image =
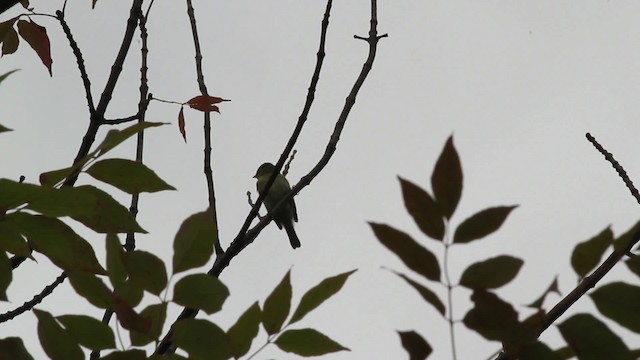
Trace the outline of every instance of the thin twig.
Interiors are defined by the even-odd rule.
[[[65,272],[62,272],[51,284],[47,286],[37,295],[31,300],[26,302],[22,305],[15,309],[0,315],[0,323],[5,322],[12,319],[21,314],[32,309],[36,305],[41,302],[44,298],[53,292],[53,290],[65,280],[67,276]]]
[[[107,125],[116,125],[134,121],[140,119],[140,114],[136,114],[131,116],[123,118],[113,119],[103,119],[102,124]]]

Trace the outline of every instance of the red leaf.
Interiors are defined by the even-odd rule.
[[[186,136],[185,121],[184,116],[183,107],[181,107],[178,117],[178,124],[180,132],[186,144]]]
[[[17,50],[19,42],[16,31],[12,28],[18,17],[16,17],[0,23],[0,42],[2,42],[2,55],[12,54]]]
[[[216,104],[225,101],[230,101],[217,97],[202,95],[194,97],[186,102],[191,108],[201,111],[206,112],[214,111],[219,113],[219,108],[213,104]]]
[[[20,35],[36,52],[45,66],[46,66],[51,76],[52,76],[52,69],[51,71],[52,61],[50,51],[50,43],[45,28],[31,21],[19,20],[17,25]]]
[[[134,330],[145,334],[149,332],[151,328],[151,319],[147,317],[144,317],[135,312],[135,310],[123,299],[116,295],[113,296],[114,304],[114,310],[116,314],[118,319],[123,327],[128,330]]]

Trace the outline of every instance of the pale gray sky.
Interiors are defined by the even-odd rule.
[[[481,242],[452,249],[452,276],[456,280],[467,265],[504,252],[527,260],[517,279],[497,293],[515,304],[527,304],[537,297],[558,273],[562,291],[567,294],[577,281],[569,265],[572,247],[611,224],[617,235],[638,220],[637,204],[604,160],[583,137],[589,131],[624,165],[633,180],[640,176],[636,145],[640,75],[640,4],[635,2],[575,1],[397,1],[379,3],[379,31],[390,35],[380,42],[376,61],[348,121],[334,158],[314,183],[296,197],[300,220],[296,227],[303,247],[292,252],[284,234],[271,225],[221,275],[232,295],[214,320],[225,329],[255,300],[263,300],[291,267],[295,301],[309,288],[328,276],[358,268],[343,290],[304,320],[299,326],[316,328],[353,351],[333,354],[331,359],[396,359],[407,358],[394,331],[416,329],[434,346],[433,360],[450,358],[447,323],[413,291],[381,266],[404,271],[404,266],[378,243],[365,221],[385,222],[414,235],[441,257],[439,244],[423,237],[403,207],[397,174],[427,188],[434,162],[451,132],[461,158],[465,179],[462,200],[452,223],[457,224],[475,212],[489,206],[519,204],[500,231]],[[221,115],[213,114],[213,157],[221,236],[224,246],[234,237],[249,210],[245,193],[256,185],[251,177],[260,163],[277,159],[300,113],[315,61],[324,1],[195,1],[209,93],[232,100],[221,105]],[[24,42],[16,54],[1,59],[0,73],[21,68],[0,86],[0,123],[16,131],[0,135],[0,176],[37,182],[38,173],[70,165],[89,120],[77,67],[60,28],[51,18],[33,17],[47,28],[52,43],[53,79]],[[176,126],[178,107],[152,102],[147,120],[172,123],[147,132],[145,162],[179,191],[141,196],[139,221],[151,234],[138,237],[138,247],[170,260],[173,236],[184,218],[207,207],[205,178],[202,174],[201,113],[186,109],[188,144],[184,143]],[[368,30],[369,1],[335,1],[327,41],[327,55],[314,107],[296,148],[299,152],[288,176],[293,184],[318,161],[345,99],[367,53],[366,43],[353,39],[354,34],[365,36]],[[159,98],[184,101],[198,94],[190,33],[184,2],[156,1],[149,21],[150,90]],[[66,17],[84,54],[96,98],[101,90],[122,37],[129,2],[98,1],[97,10],[90,11],[90,1],[68,3]],[[27,262],[17,271],[9,292],[11,304],[0,304],[1,312],[25,302],[58,275],[42,255],[38,264]],[[136,110],[139,60],[135,51],[131,53],[107,114],[113,118],[131,115]],[[80,312],[100,317],[103,312],[75,296],[66,282],[39,306],[57,315]],[[458,325],[459,359],[483,359],[500,347]],[[23,336],[36,359],[44,356],[35,340],[35,315],[28,313],[0,327],[0,337]],[[454,301],[454,315],[461,319],[468,308],[468,292],[459,288]],[[62,2],[32,1],[37,11],[53,13]],[[273,346],[256,358],[294,359]],[[622,265],[604,280],[623,279],[634,280]],[[83,234],[102,252],[104,239],[84,230]],[[133,157],[132,140],[112,155]],[[542,338],[559,346],[558,334],[552,327]],[[594,310],[589,298],[581,299],[577,310]],[[128,198],[112,189],[118,199],[128,205]],[[263,333],[253,344],[257,347],[266,339]],[[173,320],[178,309],[174,307],[167,320]],[[559,298],[552,296],[547,303],[551,307]],[[16,8],[0,20],[21,12]]]

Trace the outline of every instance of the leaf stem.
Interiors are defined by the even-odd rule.
[[[452,356],[453,360],[457,360],[455,340],[454,321],[452,301],[452,291],[453,287],[450,278],[448,266],[448,260],[449,248],[451,244],[448,234],[446,231],[444,242],[444,249],[443,270],[445,278],[445,284],[447,288],[448,314],[447,319],[449,323],[449,328],[451,343]]]

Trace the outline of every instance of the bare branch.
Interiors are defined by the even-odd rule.
[[[67,276],[65,272],[62,272],[56,279],[56,280],[49,285],[45,287],[42,291],[31,300],[25,303],[19,307],[15,309],[0,315],[0,323],[8,321],[23,313],[32,309],[36,305],[41,302],[44,298],[53,292],[53,290],[65,280]]]

